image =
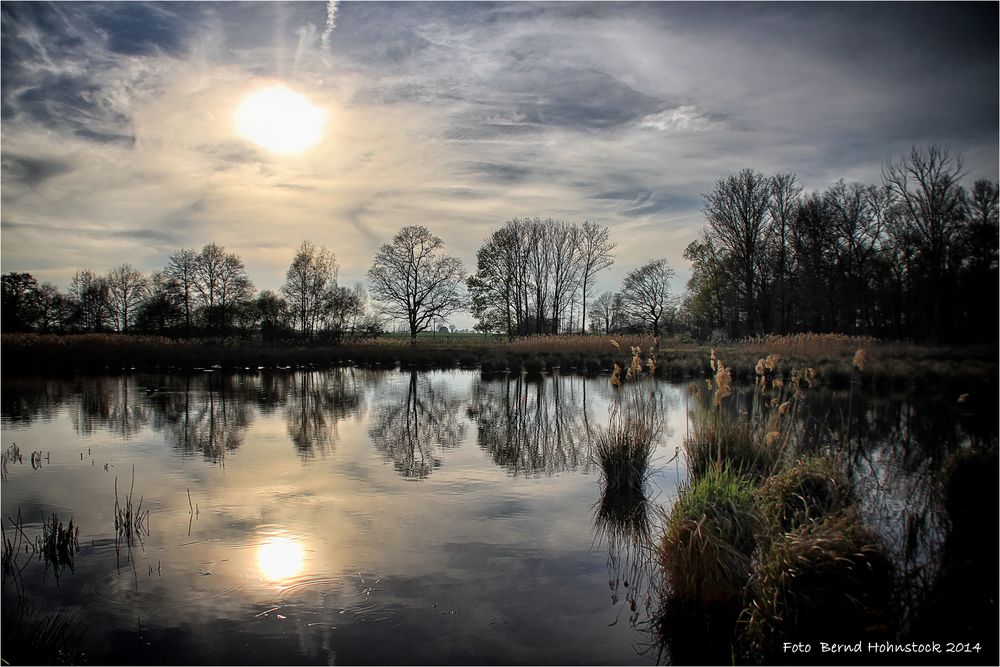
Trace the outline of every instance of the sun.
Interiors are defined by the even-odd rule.
[[[293,540],[283,537],[274,537],[258,546],[257,561],[259,571],[264,578],[271,581],[281,581],[295,576],[302,570],[304,553],[301,544]]]
[[[322,109],[314,105],[304,96],[283,85],[273,85],[252,92],[245,97],[236,112],[236,128],[241,135],[258,145],[280,154],[289,155],[303,152],[316,145],[323,137],[326,115]]]

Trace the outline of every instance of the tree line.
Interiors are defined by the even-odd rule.
[[[839,182],[823,192],[805,194],[795,174],[766,175],[748,168],[722,179],[702,198],[706,225],[684,253],[693,271],[682,299],[670,290],[675,273],[665,259],[653,259],[628,273],[617,291],[593,296],[598,274],[613,265],[615,246],[606,227],[591,221],[577,223],[541,218],[513,218],[491,234],[477,251],[475,272],[468,276],[461,261],[444,253],[444,242],[423,226],[406,226],[377,251],[365,285],[339,286],[334,253],[305,240],[295,253],[280,291],[256,291],[239,257],[214,243],[173,253],[162,270],[146,276],[127,263],[100,274],[87,270],[77,271],[65,292],[24,272],[2,275],[2,325],[4,331],[145,333],[179,337],[253,335],[266,341],[297,340],[335,342],[346,334],[377,335],[388,319],[406,324],[412,339],[458,312],[471,311],[479,331],[515,337],[535,334],[652,332],[655,336],[686,332],[700,339],[721,336],[735,338],[764,333],[835,332],[932,341],[997,340],[998,184],[979,179],[968,192],[960,183],[964,175],[960,159],[933,145],[885,163],[881,185]]]
[[[29,273],[9,273],[2,275],[2,322],[4,331],[33,331],[51,333],[136,333],[183,337],[258,335],[263,339],[313,338],[335,339],[349,331],[369,332],[378,327],[376,319],[367,314],[367,295],[362,285],[349,288],[337,285],[337,266],[333,253],[304,240],[287,270],[285,283],[278,292],[255,290],[240,257],[211,242],[199,250],[183,249],[171,254],[164,269],[147,276],[126,263],[101,274],[88,269],[77,271],[64,293],[51,283],[40,283]]]
[[[873,335],[886,338],[937,341],[997,340],[998,271],[998,183],[978,179],[968,191],[959,183],[964,175],[961,159],[936,146],[912,151],[885,164],[880,185],[838,182],[823,192],[805,194],[794,174],[784,173],[769,177],[748,169],[718,181],[714,189],[702,197],[707,223],[699,238],[687,247],[684,254],[694,268],[679,315],[687,329],[702,339],[716,331],[733,338],[761,333],[826,332]]]

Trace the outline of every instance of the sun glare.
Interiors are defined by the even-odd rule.
[[[303,569],[303,548],[299,543],[285,537],[273,537],[259,546],[257,556],[258,567],[263,577],[271,581],[279,581],[290,578],[298,574]]]
[[[322,139],[326,117],[324,111],[310,103],[306,97],[284,86],[276,85],[260,89],[246,96],[236,112],[236,126],[240,134],[258,145],[280,154],[293,154],[302,152],[316,145]]]

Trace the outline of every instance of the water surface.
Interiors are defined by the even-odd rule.
[[[23,595],[49,609],[78,610],[88,629],[83,641],[86,659],[94,662],[241,663],[486,663],[641,664],[656,661],[635,602],[649,603],[648,579],[628,581],[634,559],[625,544],[612,544],[595,529],[595,507],[602,490],[590,453],[593,428],[606,422],[611,391],[607,378],[551,377],[534,381],[519,377],[481,378],[478,372],[369,371],[339,368],[326,371],[108,377],[4,380],[3,446],[18,445],[24,463],[9,463],[3,489],[3,516],[21,511],[28,535],[40,533],[42,517],[54,513],[80,527],[80,551],[59,576],[43,561],[31,561],[22,573]],[[121,501],[133,481],[135,501],[149,511],[149,533],[130,548],[115,535],[115,482]],[[681,443],[674,424],[684,422],[681,388],[663,385],[667,416],[657,460],[665,464]],[[675,462],[658,466],[650,494],[671,498],[682,473]],[[4,607],[13,607],[14,586],[4,585]],[[39,469],[28,464],[31,451],[43,452]]]

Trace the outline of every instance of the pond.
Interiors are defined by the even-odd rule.
[[[33,541],[51,514],[80,530],[72,562],[52,562],[21,544],[16,575],[5,574],[3,600],[5,629],[24,626],[23,616],[60,613],[79,634],[80,660],[99,663],[240,664],[647,664],[669,660],[658,645],[650,617],[656,606],[656,575],[646,551],[609,526],[602,504],[601,476],[590,455],[596,429],[606,425],[615,391],[606,377],[481,375],[477,371],[331,370],[53,378],[4,378],[2,402],[2,445],[7,449],[2,496],[5,541],[13,538],[19,512],[23,542]],[[967,419],[949,402],[946,416],[904,398],[818,393],[802,423],[814,448],[846,443],[870,519],[901,554],[914,539],[908,512],[924,517],[910,560],[930,560],[935,544],[934,471],[947,452],[977,438],[996,439],[995,419]],[[690,394],[686,384],[658,383],[661,428],[647,492],[653,505],[668,508],[686,474],[681,449],[688,423]],[[123,534],[115,520],[130,491],[136,530]]]
[[[27,562],[18,587],[4,583],[4,611],[15,609],[16,590],[46,610],[76,615],[88,627],[81,644],[85,661],[122,663],[565,663],[642,664],[656,661],[650,638],[630,608],[635,584],[615,571],[626,564],[594,527],[601,478],[590,459],[590,432],[606,421],[612,390],[606,378],[557,377],[480,379],[479,373],[459,371],[422,373],[338,368],[326,371],[182,376],[137,374],[124,377],[4,380],[3,446],[17,445],[23,462],[8,463],[2,493],[6,537],[12,533],[10,518],[21,512],[24,532],[32,538],[51,513],[79,528],[79,553],[58,574],[44,559]],[[681,387],[664,386],[668,415],[657,460],[665,464],[680,444],[684,420]],[[121,503],[134,482],[134,505],[147,513],[148,534],[140,534],[131,546],[115,530],[115,492]],[[684,473],[674,463],[659,466],[651,488],[665,502]]]

